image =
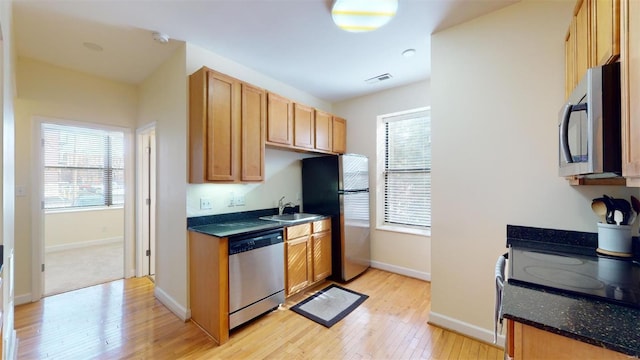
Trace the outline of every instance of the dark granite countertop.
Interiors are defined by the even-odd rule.
[[[598,346],[634,356],[640,356],[640,309],[614,304],[585,297],[575,297],[563,294],[507,283],[504,288],[503,303],[503,317],[516,321],[544,330]]]
[[[504,317],[516,321],[547,331],[633,356],[640,357],[640,308],[616,304],[589,297],[568,294],[559,291],[506,282],[503,294],[502,313]],[[588,255],[594,254],[597,243],[597,234],[558,230],[507,225],[507,245],[515,249],[521,247]],[[638,255],[637,237],[634,241],[634,258]]]
[[[264,220],[258,219],[261,217],[274,215],[278,213],[278,208],[272,209],[257,210],[245,212],[193,217],[187,219],[187,230],[193,231],[221,238],[242,235],[254,232],[276,229],[296,225],[307,222],[320,220],[317,218],[293,223],[269,220]],[[298,212],[300,207],[294,207],[293,211]],[[320,219],[324,219],[328,216],[322,216]]]

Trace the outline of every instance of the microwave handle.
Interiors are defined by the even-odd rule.
[[[572,163],[573,160],[569,146],[568,135],[568,124],[572,110],[573,106],[569,103],[565,105],[562,117],[562,120],[560,124],[560,145],[564,158],[567,163]]]

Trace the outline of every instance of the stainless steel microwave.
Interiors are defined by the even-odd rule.
[[[559,116],[559,176],[583,175],[587,177],[615,177],[621,175],[622,160],[621,139],[620,78],[620,69],[619,62],[588,69],[586,74],[580,81],[561,110]]]

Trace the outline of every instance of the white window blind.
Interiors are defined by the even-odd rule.
[[[44,209],[52,209],[120,205],[124,204],[124,133],[122,132],[46,123],[41,126],[44,166]]]
[[[384,132],[384,223],[388,225],[399,225],[426,228],[431,226],[431,143],[430,114],[429,110],[421,110],[421,111],[383,118]]]

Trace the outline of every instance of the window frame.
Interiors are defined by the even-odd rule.
[[[70,206],[50,208],[45,208],[45,195],[44,191],[45,185],[44,179],[46,166],[45,167],[44,130],[44,126],[49,125],[73,127],[105,132],[118,132],[122,133],[123,155],[123,164],[122,168],[111,168],[111,172],[115,170],[121,170],[123,174],[123,190],[126,186],[127,180],[127,164],[128,160],[127,155],[129,140],[129,131],[127,128],[77,121],[46,118],[39,118],[35,118],[36,127],[34,127],[34,132],[38,139],[35,143],[35,148],[39,153],[39,164],[37,164],[39,176],[38,186],[40,187],[40,207],[45,214],[56,213],[106,210],[113,209],[121,209],[125,208],[127,195],[123,192],[123,202],[118,204],[105,205]],[[113,184],[109,184],[110,191],[113,191]],[[111,167],[111,159],[109,159],[109,166]],[[113,193],[112,192],[111,198],[113,202]],[[105,195],[105,203],[107,198]]]
[[[377,139],[376,143],[377,151],[377,166],[376,170],[378,189],[376,193],[376,216],[377,214],[376,229],[378,230],[396,232],[418,235],[431,236],[431,224],[426,227],[407,225],[386,223],[384,214],[385,210],[385,192],[386,182],[385,178],[386,142],[386,131],[385,126],[387,118],[399,117],[424,112],[428,112],[431,118],[431,107],[421,107],[398,112],[380,115],[377,116]],[[428,207],[431,208],[431,202]]]

